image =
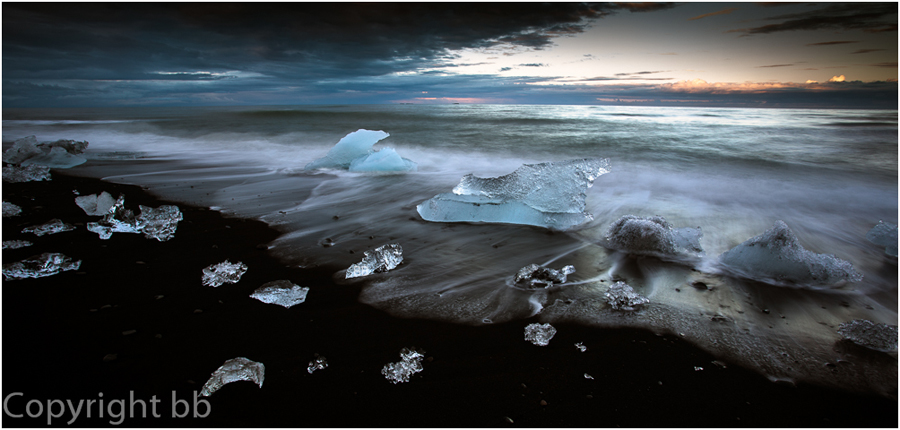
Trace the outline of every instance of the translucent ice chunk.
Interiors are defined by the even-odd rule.
[[[309,362],[307,370],[311,375],[314,371],[318,370],[322,370],[328,366],[326,358],[317,354],[314,360]]]
[[[701,228],[683,228],[675,229],[662,216],[655,216],[643,218],[632,215],[627,215],[620,218],[609,227],[606,234],[606,242],[611,248],[632,254],[656,256],[662,258],[699,256],[703,251],[699,242],[702,235]]]
[[[76,205],[83,209],[87,215],[98,216],[104,216],[115,210],[115,205],[117,201],[108,192],[104,191],[102,193],[89,195],[81,196],[75,198]]]
[[[3,154],[3,161],[6,163],[24,166],[36,164],[53,168],[69,168],[84,163],[86,159],[80,156],[88,146],[88,142],[77,142],[73,140],[60,140],[53,142],[44,142],[39,144],[34,136],[30,136],[15,141],[13,146]]]
[[[59,146],[54,146],[48,148],[40,154],[29,158],[21,162],[21,166],[25,166],[34,164],[63,169],[70,168],[85,163],[87,159],[78,155],[73,155],[64,148]]]
[[[207,286],[218,287],[225,283],[237,283],[242,275],[247,271],[248,267],[241,262],[231,263],[227,260],[223,262],[209,266],[203,270],[202,281],[203,285]]]
[[[402,247],[398,244],[388,244],[377,248],[373,251],[365,251],[363,260],[350,266],[346,271],[345,279],[366,276],[391,270],[398,266],[403,261],[402,252]]]
[[[856,282],[862,280],[862,275],[855,270],[851,264],[832,255],[814,253],[803,248],[796,237],[783,221],[778,220],[772,228],[758,236],[751,238],[721,255],[718,260],[725,269],[737,275],[778,285],[796,285],[816,287],[841,285],[847,282]]]
[[[416,170],[416,163],[400,157],[393,149],[385,148],[376,152],[371,148],[375,143],[390,136],[387,132],[361,129],[344,137],[323,157],[308,164],[305,169],[309,170],[325,168],[340,169],[347,169],[355,171],[407,171]]]
[[[869,241],[881,246],[885,246],[885,253],[894,256],[898,256],[898,226],[894,224],[881,221],[867,233],[866,237]]]
[[[486,222],[524,224],[563,230],[593,219],[590,214],[584,213],[587,190],[596,178],[610,171],[608,159],[578,159],[558,162],[551,162],[522,166],[512,173],[494,178],[479,178],[470,174],[465,176],[451,192],[440,194],[418,205],[417,210],[424,220],[439,222]]]
[[[21,233],[32,233],[38,236],[43,236],[49,234],[54,234],[68,231],[75,230],[75,226],[67,224],[58,219],[54,219],[44,224],[23,229]]]
[[[888,352],[897,350],[898,344],[898,325],[877,324],[867,320],[858,319],[850,322],[840,324],[838,331],[844,338],[864,347],[880,351]]]
[[[50,167],[32,164],[24,167],[16,166],[4,166],[2,169],[2,176],[4,182],[17,183],[35,181],[51,180]]]
[[[110,238],[113,232],[126,233],[140,233],[137,225],[137,221],[132,211],[124,208],[124,195],[120,195],[117,199],[113,206],[108,209],[108,213],[99,222],[91,222],[87,224],[87,229],[98,234],[100,238],[105,240]]]
[[[35,136],[30,136],[19,139],[14,142],[13,146],[3,153],[2,160],[5,163],[18,165],[29,158],[42,154],[42,151],[37,146],[38,142]]]
[[[250,297],[268,304],[274,304],[289,308],[305,301],[309,288],[297,286],[288,280],[279,280],[266,283],[252,293]]]
[[[10,217],[19,215],[22,211],[21,207],[18,206],[12,203],[6,202],[2,202],[2,217],[7,218],[5,217]]]
[[[569,274],[575,273],[575,268],[571,265],[566,266],[558,270],[548,268],[535,264],[531,264],[519,270],[515,277],[516,284],[524,285],[531,288],[549,288],[555,284],[560,284],[565,283]]]
[[[248,381],[256,383],[261,388],[263,385],[264,379],[265,367],[262,363],[256,362],[243,357],[238,357],[233,359],[228,360],[212,374],[210,378],[204,385],[200,393],[201,396],[209,396],[226,384],[239,381]]]
[[[33,245],[33,243],[28,241],[20,240],[12,240],[8,241],[2,241],[2,249],[17,249]]]
[[[35,278],[51,276],[63,271],[76,270],[80,267],[81,261],[73,261],[71,258],[59,253],[45,253],[38,256],[34,257],[18,262],[3,265],[3,276],[5,280],[12,280],[28,278]]]
[[[636,306],[638,306],[649,303],[649,299],[636,293],[632,287],[622,281],[616,281],[609,289],[605,295],[607,302],[613,309],[618,310],[634,311]]]
[[[168,241],[173,237],[176,230],[178,222],[183,219],[182,214],[177,206],[171,205],[164,205],[154,209],[143,205],[138,205],[141,212],[136,219],[136,229],[142,233],[149,239],[156,239],[159,241]]]
[[[411,376],[416,373],[421,372],[423,369],[421,362],[424,358],[425,351],[414,347],[400,349],[401,361],[387,364],[383,368],[381,372],[388,380],[395,384],[402,382],[409,382]]]
[[[531,342],[536,345],[541,346],[547,346],[549,342],[555,335],[557,331],[556,328],[548,323],[544,324],[533,323],[525,326],[524,339]]]

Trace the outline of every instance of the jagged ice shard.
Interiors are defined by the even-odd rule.
[[[305,170],[310,170],[326,168],[335,169],[344,169],[359,172],[373,172],[414,171],[418,168],[416,163],[401,157],[391,148],[384,148],[378,151],[373,150],[372,146],[379,141],[390,136],[387,132],[361,129],[347,135],[338,142],[325,156],[314,161],[305,166]]]
[[[853,268],[852,264],[831,255],[814,253],[803,248],[798,239],[783,221],[778,220],[771,229],[736,246],[719,257],[719,264],[726,270],[742,277],[784,286],[829,287],[862,280],[863,276]]]
[[[289,308],[293,306],[304,302],[310,287],[300,287],[287,280],[280,280],[266,283],[252,293],[250,297],[268,304],[274,304]]]
[[[857,319],[847,323],[840,324],[838,331],[843,338],[861,346],[878,351],[888,352],[896,350],[898,346],[898,325],[878,324],[868,320]]]
[[[87,215],[98,216],[104,216],[110,213],[116,209],[115,206],[117,202],[108,192],[104,191],[101,193],[76,197],[75,201],[78,206],[84,210]]]
[[[139,232],[143,233],[146,238],[161,241],[167,241],[174,237],[178,222],[182,220],[183,216],[178,207],[173,205],[164,205],[154,209],[143,205],[138,205],[141,212],[136,219],[136,227]]]
[[[402,252],[402,247],[398,244],[388,244],[377,248],[373,251],[365,251],[363,260],[350,266],[346,271],[345,279],[366,276],[376,273],[386,272],[395,268],[403,261]]]
[[[897,257],[898,255],[898,226],[894,224],[881,221],[870,230],[866,235],[867,240],[878,245],[885,247],[885,253]]]
[[[591,187],[596,178],[610,171],[608,159],[577,159],[565,161],[523,165],[512,173],[494,178],[479,178],[471,174],[464,176],[452,192],[439,194],[417,206],[417,211],[424,220],[436,222],[484,222],[534,225],[558,230],[565,230],[593,219],[591,215],[584,212],[587,189]]]
[[[566,266],[558,270],[548,268],[535,264],[531,264],[519,270],[515,276],[514,280],[516,284],[526,286],[529,288],[549,288],[555,284],[561,284],[567,282],[567,275],[575,273],[575,268],[571,265]]]
[[[75,226],[66,223],[58,219],[54,219],[44,224],[37,226],[29,227],[22,230],[22,233],[32,233],[37,236],[41,236],[75,230]]]
[[[204,286],[218,287],[225,283],[237,283],[243,274],[247,271],[248,267],[243,262],[231,263],[227,260],[223,262],[209,266],[202,271],[202,282]]]
[[[638,306],[649,303],[649,299],[636,293],[631,286],[621,281],[618,281],[610,287],[605,295],[608,304],[615,310],[634,311],[636,306]]]
[[[538,346],[547,346],[552,338],[557,332],[556,328],[548,323],[544,324],[532,323],[525,327],[524,339]]]
[[[384,366],[381,372],[388,380],[394,384],[402,382],[409,382],[411,376],[416,373],[421,372],[423,369],[421,362],[424,358],[425,351],[414,347],[400,349],[400,355],[402,360],[399,362],[390,363]]]
[[[704,252],[699,242],[702,235],[701,228],[674,228],[661,216],[643,218],[633,215],[626,215],[619,219],[610,226],[606,234],[606,244],[613,249],[636,255],[649,255],[665,259],[697,257]]]
[[[140,215],[134,216],[133,211],[124,208],[124,195],[120,195],[114,203],[110,204],[111,197],[108,193],[104,192],[98,196],[94,195],[84,196],[76,198],[76,203],[90,215],[105,215],[100,221],[88,223],[87,228],[99,235],[100,239],[109,239],[114,232],[125,233],[143,233],[146,238],[161,241],[167,241],[173,238],[179,221],[184,218],[178,207],[173,205],[165,205],[155,208],[139,205]]]
[[[38,143],[35,136],[29,136],[15,141],[13,146],[3,154],[3,162],[22,166],[35,165],[46,166],[52,168],[70,168],[85,163],[86,159],[80,155],[88,147],[88,142],[79,142],[72,140],[60,140],[53,142]]]
[[[80,267],[81,261],[74,261],[69,257],[59,253],[45,253],[38,256],[34,257],[18,262],[3,265],[3,276],[5,280],[12,280],[30,278],[37,278],[51,276],[63,271],[76,270]]]
[[[264,381],[265,366],[261,363],[253,361],[243,357],[239,357],[228,360],[212,374],[210,378],[204,385],[200,393],[201,396],[209,396],[226,384],[239,381],[250,381],[255,383],[261,388]]]

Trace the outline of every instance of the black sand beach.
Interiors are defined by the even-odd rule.
[[[538,347],[522,339],[528,320],[478,327],[396,318],[356,301],[362,283],[338,285],[332,276],[346,267],[288,268],[267,255],[266,245],[278,235],[263,222],[226,218],[211,210],[179,205],[184,215],[173,240],[160,242],[135,234],[116,234],[104,241],[84,226],[95,219],[75,205],[73,192],[124,194],[126,207],[167,205],[139,188],[53,172],[53,181],[3,185],[3,200],[23,207],[23,214],[3,220],[3,240],[31,240],[34,246],[2,252],[4,264],[47,252],[60,252],[82,262],[80,269],[45,278],[3,282],[3,396],[10,411],[24,418],[3,417],[5,427],[47,426],[48,400],[119,400],[158,400],[155,418],[139,404],[123,417],[103,417],[65,414],[51,421],[51,426],[207,427],[898,427],[898,400],[843,392],[806,385],[775,384],[759,374],[723,362],[678,338],[634,330],[600,330],[574,325],[556,325],[558,332],[547,347]],[[229,383],[194,410],[190,403],[212,372],[233,357],[244,357],[266,364],[264,387],[247,382]],[[283,278],[310,289],[306,302],[289,309],[248,298],[260,285]],[[424,370],[407,383],[393,385],[379,373],[384,364],[399,361],[400,348],[414,346],[425,350]],[[250,268],[238,283],[214,288],[201,285],[201,269],[224,260],[243,262]],[[39,237],[20,233],[23,228],[55,218],[77,226],[75,231]],[[318,354],[327,358],[328,368],[309,374],[306,366]],[[43,413],[29,419],[25,406],[33,399],[43,404]],[[589,349],[583,353],[573,345],[579,341]],[[852,354],[873,354],[858,347]],[[833,372],[852,364],[836,363]]]

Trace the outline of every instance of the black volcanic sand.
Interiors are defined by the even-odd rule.
[[[897,400],[851,394],[813,386],[776,384],[753,372],[732,365],[718,366],[714,357],[680,339],[632,329],[606,330],[562,324],[547,348],[524,341],[524,327],[533,320],[475,327],[430,321],[395,318],[356,301],[363,283],[336,285],[331,277],[345,267],[288,268],[268,256],[264,246],[278,236],[262,222],[227,218],[207,209],[180,206],[184,216],[173,239],[164,243],[135,234],[116,233],[106,241],[84,227],[100,217],[87,216],[74,202],[75,194],[124,193],[126,208],[166,205],[139,188],[53,173],[53,181],[3,185],[3,200],[23,207],[22,215],[3,219],[3,240],[22,239],[34,242],[32,247],[3,251],[3,264],[47,252],[59,252],[82,261],[80,269],[45,278],[3,282],[3,396],[21,392],[7,401],[10,412],[21,415],[30,400],[38,400],[45,410],[37,419],[4,417],[4,426],[46,426],[48,399],[93,400],[91,420],[83,412],[72,426],[106,426],[121,419],[109,416],[109,402],[98,419],[99,400],[144,400],[158,399],[155,418],[138,403],[126,414],[122,426],[308,427],[898,427]],[[189,405],[211,373],[229,359],[241,356],[266,364],[264,387],[248,382],[230,383],[208,398],[211,411]],[[283,278],[311,288],[306,302],[289,309],[248,298],[260,285]],[[414,346],[425,350],[424,370],[407,383],[392,384],[379,373],[384,364],[399,361],[399,349]],[[250,268],[239,283],[214,288],[201,285],[201,269],[226,260],[244,262]],[[78,225],[75,231],[39,237],[19,231],[55,218]],[[309,375],[306,364],[318,353],[327,358],[328,367]],[[51,425],[64,427],[73,416],[67,411]],[[589,350],[580,353],[574,343],[582,342]],[[187,401],[173,410],[172,399]],[[38,414],[37,402],[31,402],[32,415]],[[111,412],[118,416],[120,404],[115,402]]]

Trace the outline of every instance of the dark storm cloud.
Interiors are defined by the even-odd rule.
[[[816,10],[800,13],[781,15],[768,18],[769,21],[783,21],[776,24],[770,24],[757,27],[732,30],[728,32],[739,32],[745,35],[773,33],[787,31],[818,30],[863,30],[869,32],[897,31],[896,17],[898,9],[897,3],[893,2],[885,3],[855,3],[848,3],[832,4]]]

